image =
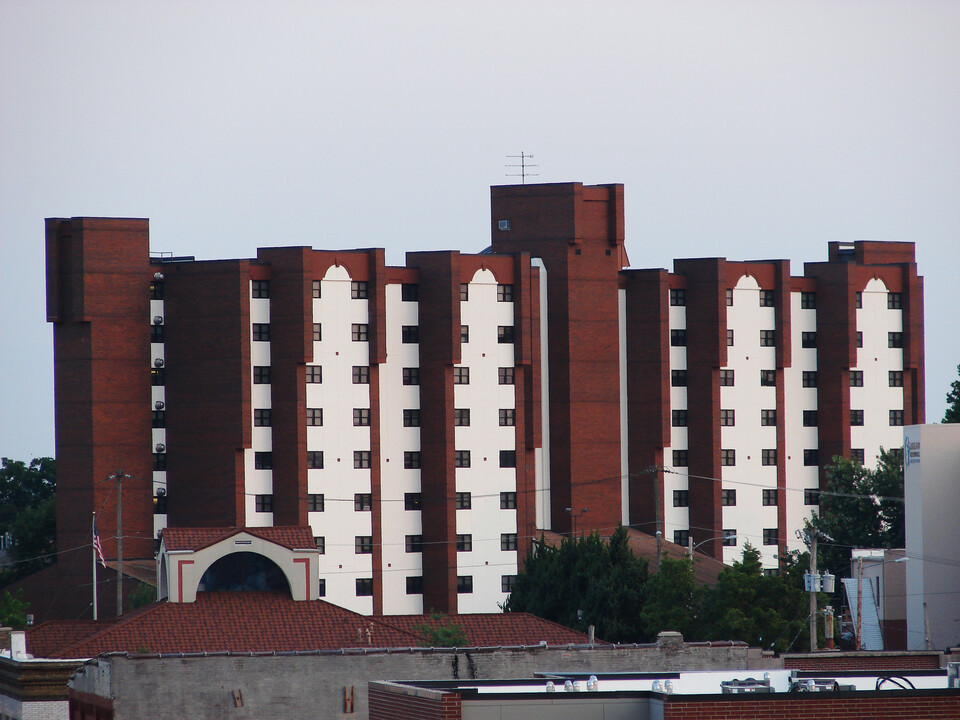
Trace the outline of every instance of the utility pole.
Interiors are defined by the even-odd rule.
[[[862,579],[862,562],[863,558],[861,554],[858,558],[858,567],[857,614],[856,647],[858,651],[862,649],[861,635],[862,627],[862,592],[863,588]]]
[[[117,489],[117,617],[121,617],[123,610],[123,597],[122,593],[123,571],[123,546],[122,523],[122,479],[125,475],[118,469],[115,474]]]
[[[97,541],[98,543],[96,524],[96,513],[92,511],[92,575],[93,583],[92,608],[93,620],[98,620],[97,575],[97,564],[98,560],[97,551]]]
[[[818,648],[817,643],[817,605],[816,588],[812,586],[809,596],[810,650],[815,652]],[[811,539],[810,564],[810,570],[811,582],[817,577],[817,532],[813,529],[810,533]]]

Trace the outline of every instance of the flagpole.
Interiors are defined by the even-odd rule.
[[[98,561],[96,545],[96,513],[92,512],[92,546],[93,594],[93,619],[97,621],[98,617],[97,581],[97,561]]]

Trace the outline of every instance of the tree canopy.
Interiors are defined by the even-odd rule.
[[[956,423],[960,422],[960,379],[956,379],[951,383],[950,390],[947,394],[946,399],[948,404],[943,421],[945,423]],[[960,365],[957,366],[958,374],[960,374]]]
[[[55,462],[52,457],[34,458],[29,464],[7,458],[0,459],[0,534],[9,534],[11,541],[9,552],[12,563],[0,575],[0,584],[7,582],[27,574],[50,562],[55,547],[56,533],[55,502]]]

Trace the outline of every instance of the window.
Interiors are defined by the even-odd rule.
[[[889,426],[902,426],[904,423],[904,410],[889,410]]]
[[[736,506],[737,502],[736,489],[721,489],[721,506]]]
[[[513,302],[514,298],[514,294],[513,292],[514,288],[512,284],[499,284],[497,288],[497,302]]]
[[[273,496],[270,494],[259,494],[255,496],[255,512],[273,512]]]
[[[370,426],[370,408],[353,408],[353,426]]]
[[[411,595],[418,594],[422,594],[423,590],[423,580],[422,576],[406,576],[406,594]]]
[[[307,469],[323,469],[324,465],[323,456],[323,451],[307,451]]]
[[[163,282],[159,281],[152,281],[149,286],[149,296],[151,300],[163,300],[163,290],[164,286]]]
[[[671,385],[674,387],[687,387],[687,370],[671,370]]]
[[[675,530],[673,534],[673,542],[678,545],[687,546],[689,542],[690,536],[689,530]]]
[[[500,509],[516,509],[517,505],[517,495],[515,491],[500,492]]]
[[[762,307],[774,307],[775,303],[775,293],[771,290],[760,290],[759,295],[759,305]]]
[[[455,509],[471,509],[472,505],[472,496],[470,492],[457,492],[455,495]]]
[[[372,495],[369,493],[358,493],[354,495],[354,511],[372,511]]]
[[[511,408],[501,408],[499,411],[499,426],[515,426],[516,422],[515,409]]]
[[[165,428],[166,424],[165,419],[165,410],[153,410],[152,413],[152,428]]]
[[[419,534],[414,535],[405,535],[405,553],[411,553],[422,552],[423,544],[423,537]]]
[[[776,370],[760,370],[760,386],[776,386]]]
[[[473,591],[473,576],[457,576],[457,594],[471,594]]]
[[[401,300],[405,302],[416,302],[419,298],[419,288],[417,284],[409,283],[403,283],[401,286]]]
[[[801,292],[801,309],[816,309],[816,293],[812,292]]]
[[[864,414],[863,410],[859,409],[850,409],[850,426],[864,426]]]
[[[272,469],[272,452],[254,452],[255,469],[268,470]]]
[[[806,348],[817,348],[817,332],[801,332],[801,347]]]
[[[307,508],[308,512],[324,512],[324,494],[308,494],[307,499]]]
[[[512,592],[515,586],[517,577],[516,575],[501,575],[501,592],[508,593]]]
[[[902,293],[897,293],[891,292],[887,294],[887,309],[902,309]]]
[[[891,387],[903,387],[903,371],[888,371],[888,385]]]
[[[734,296],[733,289],[728,288],[725,292],[726,298],[726,304],[729,308],[729,306],[733,306],[734,302]]]
[[[761,409],[761,426],[776,426],[777,420],[777,413],[776,409]]]
[[[502,468],[516,468],[516,450],[501,450],[499,453],[499,466]]]
[[[270,374],[271,366],[254,366],[253,371],[253,384],[270,384],[271,380]]]
[[[307,408],[306,413],[308,426],[323,426],[323,408]]]
[[[765,347],[771,347],[775,346],[775,330],[760,330],[760,346]]]
[[[818,449],[805,449],[803,452],[803,462],[804,466],[817,466],[819,463],[819,456]]]
[[[314,538],[315,544],[319,554],[325,554],[325,536],[315,536]]]
[[[736,453],[735,449],[721,449],[720,454],[721,466],[736,466]]]
[[[817,371],[803,371],[801,377],[802,383],[802,387],[807,388],[817,388]]]
[[[455,450],[455,468],[469,468],[471,465],[470,450]]]
[[[470,426],[470,408],[456,408],[454,411],[454,426]]]
[[[321,298],[321,280],[312,280],[312,298],[317,299]]]
[[[727,329],[726,333],[727,341],[727,346],[729,347],[734,346],[734,329]]]
[[[402,326],[401,331],[401,339],[403,344],[415,344],[419,343],[419,326],[413,325],[415,326]]]
[[[688,450],[672,450],[672,463],[674,467],[688,467]]]
[[[360,451],[354,451],[353,456],[355,469],[366,469],[370,468],[371,456],[370,451],[366,450],[362,450]]]
[[[777,528],[764,528],[762,532],[763,541],[763,545],[772,545],[774,546],[778,544],[778,532]]]
[[[761,464],[764,466],[777,466],[777,453],[776,449],[761,449]]]
[[[863,387],[863,371],[856,370],[852,370],[850,373],[850,387]]]
[[[151,333],[151,337],[150,339],[151,343],[164,343],[164,325],[150,325]]]
[[[820,494],[819,490],[815,489],[804,489],[804,505],[819,505],[820,499]]]
[[[777,489],[762,489],[762,502],[763,506],[778,506],[777,493]]]
[[[670,331],[671,337],[671,346],[686,346],[686,331],[683,329],[674,329]]]
[[[406,367],[402,369],[402,385],[419,385],[419,368],[413,367]]]
[[[501,385],[511,385],[515,384],[515,368],[511,367],[500,367],[498,370],[498,383]]]
[[[363,596],[373,596],[373,582],[372,578],[357,578],[355,583],[356,591],[356,596],[360,597]]]
[[[322,327],[321,323],[313,323],[313,330],[312,337],[313,341],[318,342],[322,340]]]
[[[802,417],[803,427],[816,427],[818,424],[818,414],[816,410],[805,410]]]
[[[689,490],[673,490],[673,507],[689,507]]]
[[[514,341],[514,326],[498,326],[498,343],[504,344],[513,343]]]
[[[270,325],[266,323],[252,323],[252,341],[270,341]]]
[[[373,540],[372,536],[355,536],[355,554],[372,554],[373,544]]]
[[[272,423],[272,414],[271,409],[254,409],[254,426],[261,427],[269,427]]]
[[[420,409],[403,409],[403,427],[420,427]]]
[[[516,551],[518,548],[517,533],[502,533],[500,537],[500,547],[501,551]]]
[[[270,286],[269,281],[263,280],[255,280],[251,282],[252,298],[270,298],[269,288]]]
[[[352,380],[353,384],[369,384],[369,366],[353,366],[352,371]]]
[[[888,348],[903,348],[903,336],[902,332],[888,332]]]
[[[469,384],[470,380],[470,367],[454,367],[454,384]]]
[[[460,334],[461,343],[469,343],[469,325],[461,325]]]
[[[403,457],[404,469],[419,469],[421,466],[421,453],[418,451],[404,451]]]
[[[422,509],[422,498],[421,493],[404,493],[404,511],[416,511]]]
[[[723,540],[722,542],[723,546],[737,546],[737,533],[736,529],[722,529],[723,536]]]
[[[735,426],[735,411],[732,409],[720,409],[720,426]]]
[[[864,449],[851,448],[851,460],[863,466],[865,459],[865,453]]]
[[[457,552],[468,552],[472,551],[472,534],[456,534],[456,548]]]
[[[687,427],[687,410],[672,410],[672,427]]]
[[[153,471],[161,472],[166,470],[166,453],[153,453]]]
[[[671,306],[685,306],[685,289],[669,289],[669,300]]]
[[[358,324],[356,323],[351,326],[352,330],[351,331],[352,341],[359,342],[368,342],[369,324]]]
[[[862,308],[862,292],[858,291],[855,295],[855,306],[858,310]]]
[[[719,376],[719,382],[720,386],[734,386],[735,382],[735,371],[732,369],[721,369]]]
[[[368,299],[369,287],[367,281],[351,281],[351,299]]]
[[[469,284],[465,283],[460,283],[460,301],[468,301],[469,297]]]
[[[856,331],[856,348],[863,348],[863,335],[862,331]]]

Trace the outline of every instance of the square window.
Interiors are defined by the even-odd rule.
[[[405,302],[415,302],[419,300],[419,285],[412,283],[401,283],[401,300]]]
[[[267,451],[267,452],[254,452],[255,469],[268,470],[272,469],[272,452]]]
[[[862,331],[856,331],[856,348],[863,348],[863,335]]]
[[[422,576],[407,576],[405,580],[406,582],[406,594],[411,595],[422,594],[423,590],[423,580]]]
[[[720,454],[721,466],[736,466],[736,453],[735,449],[721,449]]]
[[[802,371],[802,375],[801,377],[802,383],[802,387],[807,388],[817,388],[817,371]]]
[[[862,466],[865,460],[865,453],[864,449],[851,448],[851,461],[858,463]]]
[[[515,385],[515,368],[511,367],[500,367],[498,370],[498,383],[501,385]]]
[[[307,508],[308,512],[323,512],[325,507],[323,494],[317,494],[308,494],[307,499]]]
[[[863,410],[859,409],[850,409],[850,426],[864,426],[864,414]]]
[[[690,534],[689,530],[675,530],[673,534],[673,539],[674,543],[679,545],[686,546],[689,544]]]
[[[321,298],[321,280],[312,280],[312,298],[317,299]]]
[[[722,531],[723,535],[723,540],[722,542],[723,546],[737,546],[737,533],[736,529],[725,529]]]
[[[497,302],[513,302],[514,298],[514,292],[513,294],[514,286],[511,284],[499,284],[497,288]]]
[[[455,468],[469,468],[471,464],[470,450],[455,450]]]
[[[674,329],[670,331],[671,346],[686,346],[686,331],[683,329]]]
[[[725,290],[726,304],[728,307],[734,305],[734,296],[733,289],[727,289]]]
[[[456,408],[454,411],[454,426],[470,426],[470,419],[471,417],[469,408]]]
[[[801,292],[801,309],[816,309],[816,292]]]
[[[498,343],[505,344],[514,343],[514,326],[498,326]]]
[[[465,283],[460,283],[460,301],[469,301],[469,284]]]
[[[351,299],[368,299],[369,287],[367,281],[351,281]]]
[[[270,384],[271,380],[270,366],[253,366],[253,384]]]
[[[903,336],[902,332],[888,332],[888,348],[903,348]]]
[[[806,348],[817,348],[817,332],[801,332],[801,347]]]
[[[672,450],[672,463],[674,467],[688,467],[688,450]]]
[[[403,409],[403,427],[420,427],[420,409]]]
[[[889,410],[889,426],[900,426],[904,425],[904,410]]]
[[[735,411],[732,409],[720,409],[720,426],[735,426]]]
[[[888,385],[891,387],[903,387],[903,371],[888,371]]]
[[[820,494],[819,490],[815,489],[804,489],[804,505],[819,505],[820,499]]]
[[[323,455],[323,451],[307,451],[307,469],[323,469],[324,465]]]
[[[369,493],[358,493],[354,495],[354,511],[372,511],[372,495]]]
[[[254,426],[261,427],[270,427],[272,423],[272,410],[268,408],[266,409],[254,409]]]
[[[671,306],[685,306],[685,289],[669,289],[669,301]]]
[[[355,536],[355,554],[372,554],[373,544],[373,540],[372,536]]]
[[[863,371],[855,370],[850,370],[850,387],[863,387]]]
[[[762,532],[763,534],[763,545],[768,546],[776,546],[778,543],[778,528],[764,528]]]
[[[735,371],[732,369],[721,369],[719,372],[719,382],[720,386],[734,386],[735,382]]]
[[[471,594],[473,591],[473,576],[457,576],[457,594]]]
[[[369,373],[369,366],[352,366],[352,380],[353,384],[370,384]]]
[[[313,323],[312,328],[312,338],[314,342],[322,341],[322,323]]]
[[[354,469],[369,469],[371,461],[371,453],[367,450],[363,450],[359,451],[354,451],[353,455],[354,461]]]
[[[353,426],[370,426],[370,408],[353,408]]]
[[[165,428],[166,424],[165,419],[165,410],[153,410],[152,413],[152,428]]]
[[[404,451],[403,457],[404,469],[420,469],[421,465],[421,453],[418,451]]]
[[[270,325],[267,323],[252,323],[252,341],[270,341]]]
[[[499,462],[501,468],[516,468],[516,450],[501,450],[499,453]]]
[[[422,493],[414,492],[404,494],[404,511],[417,511],[422,509]]]
[[[760,330],[760,347],[775,347],[775,330]]]
[[[687,410],[672,410],[672,427],[687,427]]]
[[[457,385],[469,384],[470,380],[470,367],[453,367],[454,375],[454,384]]]
[[[472,534],[456,534],[456,548],[457,552],[468,552],[472,551]]]
[[[413,325],[415,326],[402,326],[401,331],[401,339],[403,344],[415,344],[419,343],[419,326]]]
[[[411,553],[422,552],[423,546],[423,537],[419,534],[414,535],[405,535],[405,553]]]
[[[515,409],[511,408],[501,408],[499,411],[499,426],[515,426],[516,422]]]
[[[517,505],[517,495],[515,491],[500,492],[500,509],[516,509]]]
[[[373,578],[357,578],[355,582],[356,592],[356,596],[360,597],[373,595]]]
[[[359,342],[368,342],[369,324],[358,324],[356,323],[351,326],[352,330],[351,331],[352,341]]]
[[[152,281],[149,286],[149,296],[151,300],[163,300],[163,295],[164,283],[161,281]]]
[[[501,592],[508,593],[512,592],[515,586],[517,577],[516,575],[501,575]]]
[[[734,346],[734,329],[727,329],[726,332],[727,342],[727,346],[730,347]]]
[[[721,506],[736,506],[737,502],[736,489],[721,489]]]
[[[902,293],[897,293],[891,292],[887,294],[887,305],[888,309],[902,309]]]
[[[777,422],[777,409],[761,409],[761,426],[776,426]]]
[[[259,494],[255,496],[255,512],[273,512],[273,496],[270,494]]]
[[[777,449],[761,449],[761,462],[763,466],[775,466],[778,464],[777,457]]]
[[[518,547],[517,533],[502,533],[500,537],[500,547],[501,551],[516,551]]]
[[[406,367],[402,369],[402,385],[419,385],[419,368],[413,367]]]
[[[325,554],[325,536],[315,536],[314,540],[316,548],[320,554]]]
[[[673,490],[673,507],[689,507],[689,490]]]
[[[151,333],[151,337],[150,339],[151,343],[164,343],[164,325],[150,325]]]
[[[761,290],[759,294],[759,303],[761,307],[775,307],[775,293],[771,290]]]
[[[687,370],[671,370],[671,385],[674,387],[687,387]]]
[[[855,294],[855,306],[858,310],[862,308],[862,292],[858,291]]]
[[[269,281],[263,280],[254,280],[251,284],[251,289],[252,297],[255,298],[265,299],[270,297],[269,289],[270,285]]]
[[[819,465],[819,456],[818,449],[805,449],[803,452],[803,462],[804,466],[815,466]]]
[[[461,325],[461,343],[469,343],[469,325]]]
[[[816,410],[803,410],[802,422],[804,427],[817,427],[818,423],[818,414]]]
[[[306,408],[307,424],[309,426],[323,426],[323,408]]]
[[[166,470],[166,453],[153,453],[153,463],[152,470],[158,472],[162,472]]]
[[[776,385],[776,370],[760,370],[760,385],[763,386],[771,386],[771,387]]]
[[[763,506],[778,506],[777,493],[777,489],[762,489],[762,502]]]
[[[470,492],[457,492],[455,495],[455,509],[461,510],[462,509],[471,509],[472,505],[472,496]]]

